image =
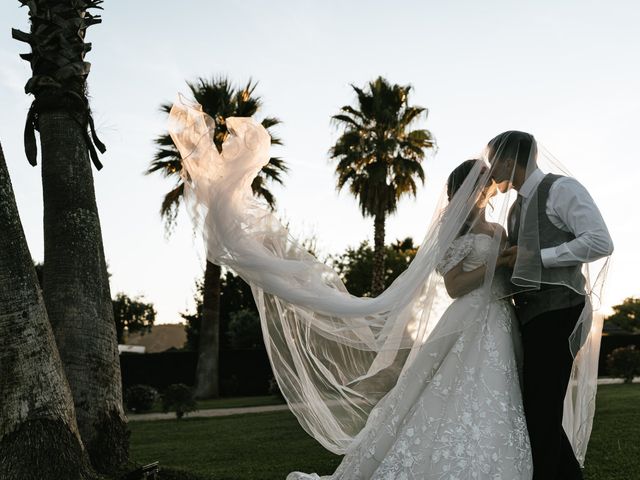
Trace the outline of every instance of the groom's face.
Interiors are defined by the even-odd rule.
[[[507,158],[495,159],[492,163],[492,168],[491,177],[495,182],[499,191],[504,194],[511,186],[513,175],[513,169],[515,164],[514,160]]]

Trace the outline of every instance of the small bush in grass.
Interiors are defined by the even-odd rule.
[[[175,411],[177,419],[180,420],[185,414],[196,410],[196,403],[192,391],[188,386],[181,384],[173,384],[168,387],[162,397],[163,407],[163,412]]]
[[[128,388],[125,392],[125,404],[128,410],[137,413],[142,413],[150,411],[152,409],[155,402],[158,397],[158,392],[151,386],[139,384],[140,385],[134,385]]]
[[[236,396],[238,393],[240,387],[240,383],[236,374],[232,374],[231,377],[224,379],[220,379],[220,384],[222,392],[223,390],[223,395],[228,396]]]
[[[616,377],[623,378],[625,383],[632,383],[634,376],[640,375],[640,350],[636,349],[634,345],[631,346],[616,348],[607,356],[607,364],[612,375]]]

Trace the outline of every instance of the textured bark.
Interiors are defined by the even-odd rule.
[[[386,217],[383,210],[374,216],[374,246],[373,265],[372,284],[371,289],[373,298],[378,295],[385,289],[385,273],[384,269],[385,251],[384,247],[385,237],[385,223]]]
[[[196,385],[195,396],[199,399],[214,398],[219,396],[219,342],[220,320],[220,277],[221,271],[219,266],[207,261],[205,273],[203,292],[203,314],[200,329],[196,375]]]
[[[0,478],[27,480],[91,479],[95,477],[81,442],[74,414],[73,400],[62,367],[38,282],[19,217],[4,157],[0,146],[0,252]]]
[[[94,466],[99,472],[111,472],[128,460],[128,434],[122,404],[122,388],[114,318],[91,167],[82,128],[69,113],[62,111],[49,111],[39,113],[39,127],[42,150],[42,170],[44,213],[44,298],[66,375],[72,391],[80,434]]]

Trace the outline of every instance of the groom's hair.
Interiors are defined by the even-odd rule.
[[[520,131],[506,131],[493,138],[488,144],[488,158],[492,164],[504,160],[515,159],[516,165],[526,169],[531,153],[535,161],[537,155],[537,147],[533,135]]]

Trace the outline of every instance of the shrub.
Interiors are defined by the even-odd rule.
[[[614,349],[607,357],[607,364],[611,374],[615,377],[623,378],[625,383],[631,383],[635,375],[640,375],[640,351],[633,345]]]
[[[233,374],[228,378],[221,378],[220,383],[221,391],[224,396],[237,396],[240,387],[240,383],[237,375]]]
[[[163,409],[164,412],[175,411],[177,419],[180,420],[185,414],[196,410],[196,403],[191,389],[187,386],[183,384],[171,384],[166,390],[162,397]]]
[[[129,387],[125,392],[125,404],[128,410],[137,413],[143,413],[151,410],[158,396],[158,392],[153,387],[146,385],[139,384]]]

